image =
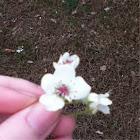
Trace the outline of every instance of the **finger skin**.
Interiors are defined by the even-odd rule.
[[[73,117],[61,115],[57,125],[54,130],[53,129],[52,135],[56,137],[56,139],[61,139],[59,138],[63,139],[70,136],[73,131],[75,127],[75,121]],[[10,117],[12,115],[5,114],[1,114],[0,117],[0,123],[4,121],[6,119]],[[71,127],[66,127],[69,125]],[[72,139],[71,137],[68,139]]]
[[[52,135],[56,136],[56,137],[60,136],[64,136],[71,135],[72,131],[73,132],[75,128],[75,121],[73,117],[61,115],[61,116],[57,125],[55,129],[53,130]]]
[[[12,140],[18,140],[16,139],[22,140],[20,139],[27,140],[45,140],[45,138],[49,136],[52,131],[56,126],[61,113],[60,111],[54,112],[47,112],[44,107],[39,103],[36,104],[31,106],[19,112],[12,116],[1,124],[0,127],[0,137],[1,139]]]
[[[0,76],[0,113],[14,113],[36,102],[40,96],[40,95],[44,94],[44,91],[37,85],[25,80],[17,78],[14,78],[6,76]]]
[[[0,124],[11,116],[13,114],[0,114]]]
[[[44,92],[41,87],[35,84],[23,79],[10,77],[8,76],[1,76],[0,74],[0,86],[1,86],[12,89],[18,91],[20,91],[26,93],[30,93],[30,95],[37,96],[39,97],[40,95],[44,94]]]
[[[15,91],[4,87],[0,87],[0,113],[14,113],[32,104],[38,100],[38,98],[27,96],[22,93],[18,92]]]

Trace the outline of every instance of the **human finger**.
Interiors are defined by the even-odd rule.
[[[5,87],[0,87],[0,113],[14,113],[32,104],[38,100],[38,98],[34,97],[32,97],[25,95],[26,93],[25,94],[23,93],[18,92]]]
[[[40,86],[35,84],[23,79],[10,77],[8,76],[0,76],[0,86],[6,87],[11,89],[23,92],[29,93],[31,95],[39,96],[43,94],[44,94],[44,92]]]
[[[0,114],[0,124],[12,115],[10,114]]]
[[[60,136],[62,137],[57,137],[51,140],[72,140],[72,136]]]
[[[31,106],[19,112],[12,116],[1,124],[0,127],[0,135],[1,139],[5,139],[9,140],[14,139],[26,139],[41,140],[46,138],[52,131],[56,126],[59,118],[60,116],[60,110],[55,112],[49,112],[45,110],[44,106],[39,103],[36,104]]]
[[[61,116],[57,125],[55,129],[53,130],[52,135],[56,137],[60,136],[64,136],[71,135],[75,128],[75,122],[74,118],[69,116],[61,115]]]

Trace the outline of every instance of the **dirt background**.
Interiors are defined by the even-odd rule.
[[[138,120],[139,116],[138,111],[139,107],[138,78],[138,67],[139,61],[138,57],[139,49],[138,40],[139,4],[138,0],[83,0],[79,1],[73,0],[67,0],[64,2],[60,0],[1,0],[0,5],[0,74],[23,78],[39,84],[42,76],[47,72],[53,72],[52,62],[57,61],[60,54],[62,54],[66,51],[79,55],[81,59],[81,63],[77,70],[77,75],[82,75],[92,87],[94,92],[100,93],[104,93],[109,90],[112,90],[110,97],[113,102],[111,106],[111,115],[105,115],[101,113],[98,113],[94,116],[81,116],[76,118],[77,124],[76,129],[73,134],[73,139],[90,140],[98,140],[102,139],[111,140],[129,140],[127,139],[138,140],[139,135],[138,128]],[[22,47],[22,45],[24,50],[21,53],[17,53],[16,50]],[[67,111],[74,111],[71,106]],[[77,109],[79,110],[83,107],[78,105]],[[99,130],[104,134],[97,134]],[[101,69],[103,65],[105,69]],[[6,49],[12,49],[10,50],[4,50]]]

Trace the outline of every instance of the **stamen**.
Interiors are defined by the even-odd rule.
[[[74,61],[67,60],[66,63],[70,64]]]
[[[62,86],[58,88],[58,94],[62,96],[65,95],[63,96],[68,95],[69,91],[67,87],[64,85],[62,85]]]

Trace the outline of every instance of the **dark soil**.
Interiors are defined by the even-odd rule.
[[[54,72],[52,62],[57,61],[61,53],[62,55],[65,51],[69,51],[73,54],[76,54],[80,56],[81,62],[76,75],[82,75],[92,87],[94,92],[100,93],[104,93],[111,89],[112,91],[110,98],[113,102],[111,106],[111,115],[103,115],[102,113],[98,113],[94,116],[81,116],[76,118],[77,122],[77,127],[73,134],[73,139],[90,140],[98,140],[102,139],[111,140],[129,140],[127,139],[138,140],[139,134],[138,129],[139,113],[138,115],[139,103],[138,82],[139,75],[138,71],[139,69],[138,65],[140,61],[138,57],[139,53],[138,36],[138,22],[139,4],[138,0],[85,0],[85,4],[81,1],[74,4],[72,6],[62,2],[61,0],[1,0],[0,3],[0,66],[1,64],[0,74],[23,78],[39,84],[42,76],[47,72]],[[16,50],[23,45],[24,49],[23,52],[19,53],[13,52],[8,52],[6,49]],[[105,71],[99,70],[102,65],[107,66]],[[73,110],[73,108],[69,106],[68,111]],[[111,8],[107,11],[103,10],[108,7]],[[100,131],[104,134],[98,134],[97,131]],[[28,62],[29,60],[34,62],[31,64]],[[78,106],[78,110],[83,107]],[[78,10],[72,13],[76,9]]]

